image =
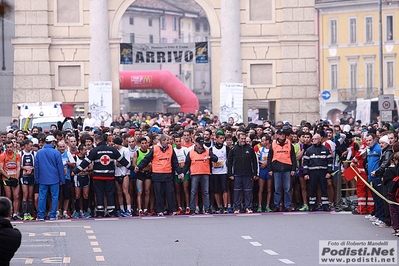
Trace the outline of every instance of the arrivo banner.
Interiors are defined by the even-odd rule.
[[[153,44],[142,44],[120,43],[120,64],[184,64],[205,63],[209,63],[208,42],[197,42],[195,43],[175,43],[167,44],[169,43]]]

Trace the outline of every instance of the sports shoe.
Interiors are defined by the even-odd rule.
[[[394,236],[398,236],[399,238],[399,229],[395,230],[397,232],[393,233]]]
[[[183,209],[180,207],[179,206],[177,213],[178,215],[182,215],[183,213]]]
[[[380,228],[389,228],[390,226],[383,222],[378,225]]]
[[[200,211],[199,206],[196,206],[195,213],[198,214],[199,214]]]
[[[227,207],[228,213],[233,213],[233,208],[232,207],[228,207],[228,209]]]
[[[372,216],[374,215],[369,214],[367,215],[363,218],[368,219],[369,219],[375,216]]]
[[[12,220],[17,221],[19,220],[23,220],[23,218],[16,214],[13,214],[12,219]]]
[[[157,216],[162,217],[164,216],[164,213],[163,212],[159,212],[157,215]]]
[[[299,207],[299,211],[308,211],[309,209],[308,205],[304,204],[300,209]]]
[[[228,208],[223,208],[223,214],[228,214]]]
[[[70,219],[70,217],[67,212],[68,211],[64,211],[63,214],[63,218],[66,219]]]
[[[188,215],[190,214],[190,209],[191,208],[187,207],[186,208],[185,214]]]
[[[266,206],[265,211],[268,212],[272,212],[271,208],[268,206]]]
[[[240,210],[234,210],[234,214],[240,214]]]
[[[252,209],[246,208],[246,213],[248,214],[252,214],[253,213]]]
[[[34,218],[30,215],[32,214],[27,213],[29,214],[24,214],[24,218],[23,219],[24,221],[29,220],[27,221],[34,220]]]
[[[80,216],[78,212],[74,211],[72,215],[72,218],[76,219],[80,218]]]
[[[204,214],[209,215],[207,214],[211,214],[211,211],[210,210],[206,210],[205,209]]]
[[[125,212],[121,212],[120,216],[121,215],[123,217],[130,217],[131,216],[131,212],[127,210]]]
[[[89,218],[92,216],[88,213],[90,212],[84,212],[83,217],[85,218]]]
[[[172,216],[177,216],[178,214],[178,212],[172,212]]]
[[[56,218],[50,218],[50,221],[54,221],[58,219]]]
[[[138,216],[143,216],[144,215],[143,210],[140,209],[138,212]]]
[[[370,218],[369,221],[373,222],[377,222],[375,221],[380,220],[376,217],[374,216]]]
[[[37,221],[44,221],[44,218],[36,218]]]
[[[377,220],[371,223],[374,225],[379,226],[384,223],[384,222],[378,219],[379,220]]]
[[[257,210],[258,213],[261,213],[262,211],[262,207],[260,205]]]

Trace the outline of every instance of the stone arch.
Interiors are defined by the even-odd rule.
[[[209,24],[210,30],[210,34],[212,38],[220,38],[221,34],[221,27],[219,19],[215,11],[214,7],[210,4],[209,0],[195,0],[203,9],[206,13]],[[121,2],[110,19],[109,35],[111,39],[120,37],[118,36],[119,24],[121,19],[123,15],[129,6],[137,0],[121,0]]]

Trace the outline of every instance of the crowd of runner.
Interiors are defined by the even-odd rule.
[[[352,214],[363,214],[376,225],[382,227],[393,227],[393,235],[399,235],[399,205],[390,204],[379,196],[377,191],[391,201],[398,202],[399,195],[394,195],[399,163],[398,122],[364,125],[345,116],[335,124],[330,121],[302,121],[299,126],[282,121],[275,122],[265,121],[261,125],[237,123],[231,118],[226,122],[220,121],[206,109],[203,113],[187,114],[130,113],[114,118],[110,126],[98,125],[89,113],[83,124],[73,123],[76,128],[60,132],[63,124],[53,125],[49,132],[42,132],[41,128],[19,129],[16,123],[0,134],[2,148],[0,158],[0,172],[2,176],[1,193],[12,200],[14,212],[12,219],[16,220],[84,218],[110,216],[182,215],[266,212],[317,211],[331,211],[343,200],[352,201],[357,200],[357,207]],[[41,180],[52,172],[40,151],[43,147],[57,150],[60,156],[62,176],[48,187],[52,198],[47,198],[47,183]],[[357,178],[349,179],[346,169],[355,169]],[[342,195],[337,195],[337,185],[342,182]],[[46,203],[52,201],[51,209],[46,207]],[[368,188],[365,183],[369,183],[373,189]]]

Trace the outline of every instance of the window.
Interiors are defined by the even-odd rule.
[[[188,42],[191,42],[191,35],[192,34],[188,33]]]
[[[370,62],[367,62],[366,65],[366,89],[372,89],[374,85],[374,80],[373,82],[374,76],[374,64]]]
[[[349,32],[349,42],[352,44],[356,44],[357,42],[357,23],[356,18],[350,18],[349,23],[350,27]]]
[[[273,18],[273,14],[274,10],[273,5],[273,1],[271,0],[249,0],[249,9],[248,7],[249,13],[249,19],[252,21],[271,21]]]
[[[130,33],[130,43],[135,43],[135,33]]]
[[[134,25],[134,17],[129,17],[129,23],[130,25]]]
[[[160,25],[160,29],[164,29],[162,30],[166,29],[165,17],[163,16],[162,16],[159,18],[160,22],[159,20]]]
[[[366,38],[365,42],[368,43],[374,42],[373,41],[373,18],[371,17],[366,17]]]
[[[330,45],[337,45],[337,20],[330,20]]]
[[[358,84],[357,80],[358,76],[357,75],[357,63],[353,63],[351,64],[350,65],[350,88],[353,89],[357,88],[357,82]]]
[[[148,26],[152,27],[153,23],[152,19],[150,18],[148,21]]]
[[[154,43],[154,39],[153,35],[149,35],[149,43]]]
[[[188,23],[188,30],[191,30],[191,23]]]
[[[273,79],[274,73],[273,64],[269,63],[265,63],[263,64],[250,64],[250,84],[253,86],[265,86],[274,84],[274,80]]]
[[[178,27],[177,25],[178,19],[177,21],[177,17],[173,17],[173,30],[175,30],[176,31]]]
[[[200,23],[199,22],[195,22],[195,31],[198,32],[200,31]]]
[[[183,43],[184,43],[184,32],[181,32],[180,38],[180,42]]]
[[[338,86],[338,65],[336,64],[332,64],[330,67],[330,90],[337,90]]]
[[[204,22],[203,27],[204,31],[207,32],[209,30],[208,23],[206,22]]]
[[[167,38],[163,37],[161,40],[161,43],[167,43]]]
[[[386,66],[387,78],[387,88],[393,88],[394,86],[394,62],[390,61],[388,61]]]
[[[394,38],[393,19],[393,15],[387,15],[386,18],[386,40],[388,41],[392,41]]]

